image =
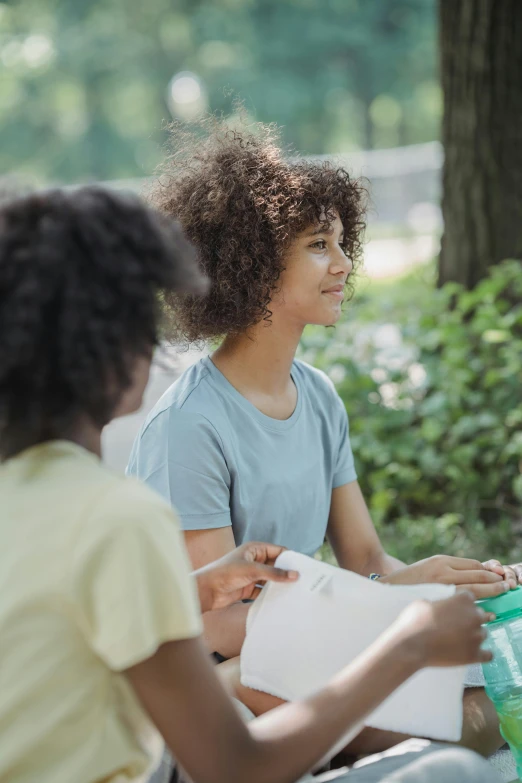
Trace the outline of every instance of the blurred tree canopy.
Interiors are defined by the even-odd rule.
[[[255,119],[284,125],[285,141],[305,154],[345,152],[352,149],[392,146],[431,140],[439,136],[440,92],[436,71],[437,45],[435,0],[388,0],[384,3],[347,0],[112,0],[14,0],[0,3],[0,166],[3,173],[12,173],[42,182],[135,177],[150,173],[161,158],[165,122],[171,119],[166,89],[180,100],[173,110],[183,119],[195,108],[233,114],[234,97],[243,100],[246,109]],[[174,89],[170,80],[181,73]]]

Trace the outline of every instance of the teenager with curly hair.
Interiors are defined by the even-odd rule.
[[[173,126],[173,149],[150,193],[151,202],[163,213],[176,216],[197,250],[201,267],[210,280],[210,295],[203,300],[181,294],[168,295],[167,302],[172,320],[171,337],[179,343],[212,343],[218,348],[186,371],[154,406],[135,441],[127,471],[140,477],[178,508],[192,564],[199,568],[244,541],[261,538],[312,556],[328,537],[341,567],[391,583],[444,582],[471,589],[477,597],[495,596],[516,585],[516,575],[496,566],[489,570],[477,560],[439,556],[407,566],[384,552],[357,481],[345,408],[328,376],[294,357],[305,325],[333,326],[340,318],[342,304],[351,290],[354,271],[360,263],[366,201],[364,187],[344,169],[328,161],[318,162],[283,154],[274,126],[233,129],[211,117],[194,134]],[[248,606],[238,604],[204,618],[208,648],[226,660],[238,656],[244,639]],[[492,753],[501,743],[496,715],[482,690],[467,694],[473,714],[480,713],[483,731],[476,731],[477,719],[467,722],[463,742]],[[278,701],[239,687],[237,665],[226,663],[239,694],[253,711],[262,712]],[[357,751],[372,752],[397,741],[398,737],[367,731],[358,741]]]
[[[422,666],[459,664],[491,657],[480,649],[486,617],[465,594],[437,604],[414,603],[364,657],[339,674],[328,690],[246,725],[220,683],[200,639],[200,609],[205,612],[257,594],[259,580],[287,581],[297,575],[272,568],[281,547],[250,543],[190,578],[188,560],[173,510],[144,485],[106,470],[101,461],[101,430],[113,417],[134,411],[140,405],[159,328],[158,291],[202,293],[206,283],[194,264],[194,252],[176,225],[129,198],[92,188],[71,192],[52,191],[13,201],[0,208],[0,607],[1,664],[0,669],[0,780],[12,783],[141,783],[162,749],[161,735],[192,777],[200,783],[290,783],[314,765],[391,692]],[[394,773],[396,780],[452,781],[482,783],[492,780],[486,763],[470,753],[428,744],[349,772],[350,783],[373,783]]]

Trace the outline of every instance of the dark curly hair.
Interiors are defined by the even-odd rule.
[[[67,192],[56,190],[18,198],[0,207],[0,453],[5,457],[35,443],[63,436],[82,413],[101,427],[109,421],[123,390],[130,385],[130,358],[149,354],[158,340],[158,293],[162,290],[199,293],[207,286],[197,266],[196,255],[177,223],[143,205],[137,198],[95,188],[85,188]]]
[[[194,132],[188,132],[178,124],[171,125],[171,144],[173,150],[160,170],[147,195],[155,207],[179,220],[186,234],[198,250],[201,266],[211,282],[210,295],[204,299],[176,294],[166,297],[171,313],[171,337],[178,342],[192,343],[240,333],[271,315],[269,305],[284,267],[284,254],[292,240],[309,225],[319,222],[327,229],[338,212],[344,227],[343,250],[356,266],[360,258],[366,200],[366,190],[362,183],[353,179],[346,170],[328,161],[316,162],[285,155],[279,144],[279,134],[276,127],[259,124],[232,130],[214,116],[201,122]]]

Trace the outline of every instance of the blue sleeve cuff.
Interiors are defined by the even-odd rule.
[[[181,529],[188,531],[208,529],[216,529],[231,526],[232,524],[229,511],[219,512],[214,514],[188,515],[179,514]]]
[[[333,480],[332,485],[332,489],[342,486],[346,484],[352,483],[357,480],[357,476],[354,465],[335,474]]]

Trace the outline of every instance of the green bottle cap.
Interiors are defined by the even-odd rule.
[[[480,600],[475,603],[486,612],[491,612],[495,614],[498,620],[502,619],[506,616],[515,614],[522,613],[522,588],[520,586],[499,596],[487,599]]]

